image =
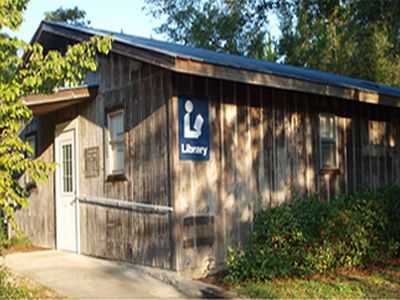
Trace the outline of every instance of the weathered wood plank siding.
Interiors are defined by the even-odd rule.
[[[209,101],[210,143],[210,161],[180,161],[178,155],[177,122],[171,132],[172,196],[176,212],[174,234],[177,250],[177,270],[198,269],[204,272],[211,261],[223,262],[228,248],[246,242],[249,237],[254,212],[261,207],[274,206],[291,199],[294,192],[307,195],[318,192],[322,201],[331,201],[339,191],[352,193],[362,185],[377,187],[400,182],[399,174],[400,150],[399,139],[400,111],[374,105],[354,103],[344,100],[217,80],[178,74],[174,74],[174,96],[170,112],[171,119],[177,119],[177,96],[182,95],[207,97]],[[336,115],[337,128],[338,168],[333,170],[320,170],[320,150],[319,117],[320,113]],[[199,243],[199,237],[210,236],[212,243]],[[204,220],[207,215],[208,226],[200,226],[196,220]]]
[[[39,183],[37,187],[30,189],[28,207],[16,211],[15,217],[15,221],[17,225],[29,238],[34,245],[50,248],[56,247],[55,208],[54,184],[55,178],[54,174],[51,174],[45,183]],[[30,124],[23,131],[22,136],[25,137],[32,134],[36,135],[36,156],[47,162],[54,162],[54,137],[56,125],[77,117],[79,109],[79,105],[75,105],[64,111],[58,111],[38,118],[34,118]]]
[[[80,172],[80,196],[94,196],[166,206],[170,206],[169,189],[169,172],[167,110],[166,100],[170,98],[171,87],[170,73],[161,69],[137,62],[112,53],[109,57],[101,57],[99,71],[88,78],[89,83],[100,85],[99,94],[95,102],[82,109],[79,133],[80,137],[80,166],[84,165],[84,149],[100,146],[101,168],[99,177],[87,178]],[[80,203],[81,253],[139,263],[164,268],[172,268],[170,213],[159,213],[148,211],[106,207],[89,203]],[[108,146],[107,113],[117,109],[124,109],[125,125],[125,178],[113,179],[108,176],[109,151]]]
[[[362,185],[373,187],[400,183],[400,113],[399,109],[310,94],[175,73],[115,54],[99,57],[100,67],[97,73],[88,75],[87,83],[100,85],[96,99],[38,118],[27,128],[26,133],[38,132],[38,152],[44,160],[54,161],[54,134],[56,125],[74,119],[78,125],[79,197],[99,197],[171,207],[175,211],[161,213],[156,211],[80,202],[80,252],[85,254],[139,263],[157,267],[181,270],[200,270],[203,274],[208,267],[225,260],[228,248],[248,241],[253,222],[254,212],[263,207],[275,206],[292,199],[295,193],[306,194],[319,193],[321,201],[331,201],[339,191],[353,193]],[[209,101],[210,145],[210,161],[179,161],[178,136],[178,95],[206,97]],[[28,209],[19,211],[16,216],[17,223],[30,237],[35,245],[55,247],[55,218],[54,175],[47,182],[32,192]],[[121,176],[109,176],[109,159],[107,113],[119,109],[124,109],[125,173]],[[319,117],[321,113],[335,115],[337,126],[338,168],[331,170],[320,170],[320,136]],[[93,177],[85,174],[85,152],[96,147],[99,152],[99,170]]]
[[[44,247],[55,248],[55,220],[54,213],[55,209],[53,185],[54,179],[53,173],[48,180],[43,184],[41,184],[39,188],[35,187],[29,190],[30,193],[29,198],[28,207],[16,211],[15,216],[15,221],[18,226],[29,238],[34,245],[40,245]],[[36,148],[37,156],[46,161],[53,161],[53,142],[54,138],[50,131],[46,131],[45,134],[38,134],[38,131],[44,128],[52,127],[49,119],[45,120],[41,119],[36,119],[24,130],[24,134],[29,135],[33,134],[36,135]],[[25,181],[25,177],[21,180]]]
[[[77,154],[79,170],[77,176],[80,197],[101,197],[166,206],[170,206],[169,149],[168,109],[167,100],[171,98],[172,88],[171,73],[115,54],[99,58],[100,66],[98,72],[88,75],[86,83],[99,85],[99,92],[94,100],[39,117],[26,129],[26,134],[33,132],[37,133],[39,154],[45,161],[54,162],[54,138],[56,124],[77,119],[78,145]],[[171,238],[171,225],[172,217],[170,212],[161,213],[149,210],[126,209],[80,202],[80,252],[84,254],[145,264],[162,268],[173,268],[172,263],[173,258]],[[56,247],[55,212],[55,180],[53,174],[46,183],[33,190],[28,208],[17,212],[16,221],[19,226],[31,239],[34,244],[52,248]],[[125,175],[117,178],[109,178],[109,161],[107,113],[119,109],[124,109],[125,143]],[[85,150],[97,147],[99,152],[99,170],[96,176],[85,176]]]

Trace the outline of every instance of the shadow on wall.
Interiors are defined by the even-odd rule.
[[[52,161],[55,124],[81,116],[79,142],[81,171],[85,166],[84,150],[96,146],[100,149],[100,169],[98,177],[88,177],[80,171],[81,189],[82,194],[174,207],[173,216],[152,214],[90,205],[81,205],[82,252],[92,255],[131,261],[164,268],[174,267],[174,259],[179,269],[203,267],[224,262],[228,248],[246,242],[250,237],[254,212],[263,207],[274,206],[291,199],[291,192],[295,187],[302,195],[325,190],[319,172],[319,133],[318,116],[320,112],[337,114],[341,119],[353,117],[354,107],[348,101],[212,79],[176,74],[114,55],[102,61],[99,78],[102,88],[94,102],[78,105],[38,119],[38,129],[40,133],[39,152]],[[180,161],[178,156],[177,137],[178,124],[176,96],[183,94],[209,98],[209,111],[211,156],[209,161]],[[109,158],[106,112],[123,108],[125,113],[125,180],[113,181],[107,178],[107,166]],[[28,234],[31,226],[33,236],[39,227],[48,232],[47,243],[54,245],[54,179],[50,179],[39,193],[45,194],[32,195],[31,202],[37,205],[25,213],[21,212],[20,220]],[[358,162],[347,159],[354,153],[341,150],[339,161],[351,170],[358,170]],[[335,189],[342,188],[347,170],[327,181]],[[339,130],[347,133],[341,137],[343,146],[353,131],[347,127]],[[32,225],[31,213],[38,216],[38,224]],[[347,179],[358,183],[361,179],[354,175]],[[359,123],[348,122],[353,129]],[[367,105],[361,105],[362,109],[368,112]],[[350,150],[357,154],[354,144]],[[46,212],[44,218],[38,215]]]

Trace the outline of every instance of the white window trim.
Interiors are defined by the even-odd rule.
[[[118,175],[125,174],[125,159],[124,161],[124,165],[123,170],[119,170],[113,171],[113,161],[111,145],[112,145],[111,136],[111,117],[118,114],[122,113],[123,125],[123,137],[121,142],[122,142],[124,150],[124,156],[126,151],[125,146],[124,138],[125,134],[125,114],[124,109],[121,109],[113,111],[107,113],[108,137],[107,135],[108,159],[108,170],[107,174],[110,175]]]
[[[319,114],[319,143],[320,149],[319,153],[320,163],[320,168],[321,170],[325,170],[338,169],[339,160],[338,137],[338,127],[337,116],[332,114],[331,114],[321,113],[323,114]],[[335,154],[336,158],[335,161],[335,165],[330,167],[324,167],[323,165],[322,152],[322,145],[323,141],[332,141],[334,140],[335,144]],[[321,132],[321,118],[324,117],[333,117],[335,124],[334,122],[334,127],[335,136],[334,138],[335,139],[322,137]]]

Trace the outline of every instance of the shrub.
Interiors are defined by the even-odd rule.
[[[229,252],[227,260],[227,265],[229,272],[228,279],[235,281],[244,279],[263,280],[279,277],[294,276],[306,276],[312,273],[330,274],[340,267],[363,267],[376,263],[384,256],[390,256],[399,255],[400,247],[400,187],[391,187],[374,191],[365,189],[353,196],[341,195],[330,203],[320,203],[315,196],[304,199],[297,197],[290,203],[286,203],[279,206],[259,211],[255,215],[251,242],[243,248],[234,249]]]
[[[32,245],[27,235],[26,235],[20,230],[14,230],[14,235],[10,238],[9,239],[7,231],[7,227],[8,226],[4,225],[0,227],[0,255],[3,254],[3,251],[8,248],[14,247],[27,248],[31,246]]]
[[[21,231],[17,231],[7,242],[6,247],[20,247],[27,248],[31,246],[32,246],[32,244],[28,236],[26,235]]]
[[[386,239],[389,244],[388,250],[390,255],[400,257],[400,187],[393,186],[388,188],[380,190],[382,196],[385,202],[385,212],[387,216],[388,220],[388,225],[386,229]]]
[[[339,196],[330,206],[329,214],[327,220],[323,225],[321,229],[321,242],[328,241],[331,249],[336,259],[335,266],[356,267],[362,267],[377,262],[380,255],[385,247],[386,240],[385,233],[388,223],[388,218],[385,212],[385,201],[375,192],[365,190],[354,196]]]

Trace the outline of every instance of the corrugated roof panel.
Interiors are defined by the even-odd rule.
[[[46,21],[42,21],[46,24],[59,26],[91,34],[104,35],[112,34],[116,41],[129,45],[150,50],[177,58],[186,59],[211,64],[264,73],[305,80],[313,82],[366,91],[397,97],[400,97],[400,89],[378,84],[374,82],[349,77],[305,68],[281,64],[229,54],[181,45],[120,33],[99,29],[81,27]]]

